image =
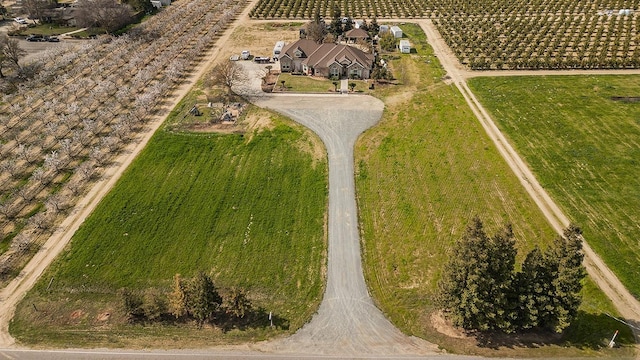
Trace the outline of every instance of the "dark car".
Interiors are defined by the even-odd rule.
[[[45,40],[42,35],[30,35],[26,37],[27,42],[28,41],[35,42],[45,41]]]

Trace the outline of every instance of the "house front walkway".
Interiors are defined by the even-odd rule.
[[[342,79],[341,80],[340,85],[341,93],[344,94],[348,94],[348,79],[344,78]]]

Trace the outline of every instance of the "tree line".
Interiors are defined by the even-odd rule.
[[[582,250],[582,230],[573,224],[564,229],[563,236],[558,238],[545,250],[536,247],[527,254],[519,272],[515,270],[516,247],[511,225],[506,225],[493,236],[487,236],[480,218],[475,217],[460,240],[456,242],[438,286],[437,304],[454,325],[468,330],[495,331],[510,333],[526,330],[549,330],[559,333],[568,327],[577,314],[581,301],[582,280],[586,275],[582,262],[584,256]]]
[[[222,297],[210,276],[203,272],[199,272],[195,277],[188,279],[182,278],[179,274],[175,275],[172,287],[167,293],[154,288],[147,289],[142,292],[138,292],[127,289],[120,290],[122,306],[130,322],[151,321],[160,321],[166,319],[180,320],[184,321],[195,320],[200,328],[206,323],[219,324],[226,320],[235,323],[243,323],[259,320],[263,322],[267,319],[264,310],[254,308],[245,291],[239,288],[231,288],[226,298]],[[264,319],[255,319],[260,317]]]

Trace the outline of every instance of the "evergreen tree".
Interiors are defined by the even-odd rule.
[[[508,225],[490,239],[484,231],[482,222],[476,217],[468,227],[462,238],[456,243],[439,284],[438,305],[445,312],[455,325],[463,328],[483,331],[488,330],[498,330],[508,333],[523,329],[547,329],[560,332],[568,327],[577,314],[581,299],[582,281],[586,275],[582,262],[583,258],[581,230],[573,224],[564,230],[563,237],[557,239],[550,248],[543,252],[537,247],[528,253],[519,273],[514,272],[516,251],[512,228]]]
[[[198,322],[200,328],[206,320],[210,319],[219,308],[222,302],[222,299],[218,293],[214,284],[210,277],[203,272],[199,272],[197,276],[190,281],[186,290],[187,310]]]
[[[121,289],[120,293],[122,300],[123,309],[126,314],[129,321],[132,321],[136,319],[144,316],[143,301],[142,297],[140,295],[133,292],[128,289]]]
[[[247,313],[251,311],[252,306],[250,301],[243,290],[238,288],[233,288],[229,296],[228,300],[227,309],[230,314],[237,318],[243,318]]]
[[[374,17],[369,26],[368,32],[369,31],[371,36],[374,37],[372,36],[378,35],[379,31],[379,27],[380,28],[376,18]]]
[[[519,295],[518,314],[518,326],[522,329],[529,329],[541,327],[550,322],[552,318],[553,288],[553,281],[556,271],[555,267],[549,260],[548,254],[543,252],[536,246],[527,256],[522,266],[522,270],[517,274],[516,289]]]
[[[144,313],[144,316],[149,320],[155,320],[159,318],[166,313],[167,309],[167,304],[166,297],[156,289],[152,288],[146,290],[143,296],[143,302],[141,307]]]
[[[582,281],[587,274],[582,263],[584,256],[582,249],[582,230],[573,224],[572,224],[563,231],[563,237],[557,240],[553,249],[551,255],[557,263],[557,275],[553,282],[554,292],[554,315],[553,320],[548,324],[550,328],[559,333],[569,326],[572,320],[576,317],[581,301],[581,297],[580,292],[582,288]]]
[[[563,237],[558,238],[549,249],[543,253],[540,249],[536,248],[529,253],[522,266],[522,270],[517,276],[518,290],[520,294],[519,315],[520,327],[524,329],[539,328],[552,330],[559,333],[568,327],[577,314],[581,301],[582,280],[586,275],[582,262],[583,258],[581,230],[573,224],[564,230]]]
[[[481,220],[475,217],[463,236],[455,245],[448,265],[439,284],[440,292],[437,302],[448,314],[453,323],[466,329],[489,330],[499,329],[508,332],[513,331],[514,305],[509,297],[516,251],[514,246],[513,235],[509,226],[492,238],[488,237],[485,232]]]
[[[330,30],[336,39],[341,35],[342,35],[342,16],[340,7],[336,4],[333,8],[332,15],[332,20],[330,26]]]
[[[517,296],[513,290],[515,260],[517,252],[512,227],[509,223],[490,239],[488,252],[489,256],[488,267],[490,282],[490,287],[487,295],[492,305],[488,314],[492,328],[501,330],[508,333],[515,331],[517,324]]]

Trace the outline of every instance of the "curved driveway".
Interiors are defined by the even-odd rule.
[[[384,105],[379,99],[362,95],[284,95],[257,96],[250,100],[258,106],[272,109],[293,119],[319,135],[327,149],[329,165],[328,268],[326,291],[318,312],[309,323],[291,337],[262,344],[263,350],[276,352],[307,353],[331,355],[396,354],[433,354],[437,350],[436,346],[418,338],[408,337],[395,328],[374,305],[365,284],[361,263],[358,223],[355,196],[353,149],[357,138],[362,132],[378,122],[382,115]]]

